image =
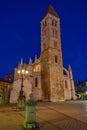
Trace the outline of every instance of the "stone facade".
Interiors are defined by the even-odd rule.
[[[11,82],[4,79],[1,79],[0,77],[0,104],[5,104],[9,103],[10,95],[10,90],[12,83]]]
[[[43,18],[41,22],[41,54],[39,59],[35,58],[34,64],[30,58],[29,64],[24,64],[22,60],[18,66],[19,67],[15,69],[13,86],[12,89],[10,101],[12,103],[16,103],[18,98],[19,93],[21,84],[21,75],[17,74],[18,70],[24,69],[28,71],[28,74],[23,76],[24,81],[23,83],[24,85],[23,90],[24,88],[24,93],[27,101],[29,93],[33,93],[35,101],[36,100],[50,101],[54,102],[67,100],[71,100],[71,99],[75,100],[75,94],[74,83],[72,74],[72,70],[70,66],[66,69],[63,67],[62,56],[61,42],[60,33],[60,19],[59,17],[51,5],[49,5]]]

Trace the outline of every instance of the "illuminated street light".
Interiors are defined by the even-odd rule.
[[[17,106],[17,110],[24,110],[25,106],[25,98],[23,88],[24,87],[23,84],[23,80],[24,76],[28,75],[28,71],[25,69],[19,69],[17,72],[19,76],[21,79],[21,89],[19,93],[18,101]]]

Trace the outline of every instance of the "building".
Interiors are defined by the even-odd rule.
[[[77,80],[79,81],[76,83],[75,82],[75,87],[77,99],[86,99],[87,101],[87,79],[82,81]]]
[[[26,101],[29,97],[29,93],[33,92],[34,98],[36,100],[50,101],[54,102],[68,100],[74,100],[76,99],[75,94],[74,83],[72,74],[72,70],[69,64],[68,69],[66,69],[63,67],[62,56],[61,41],[60,32],[60,19],[58,15],[54,9],[51,5],[49,5],[45,13],[41,22],[41,51],[40,58],[35,57],[35,60],[33,64],[31,59],[30,58],[29,64],[24,64],[22,59],[21,62],[15,70],[14,75],[14,80],[11,95],[10,102],[12,103],[16,103],[18,98],[19,93],[21,84],[21,74],[17,74],[19,73],[17,72],[22,70],[23,74],[25,69],[27,72],[27,74],[23,75],[23,81],[24,87],[23,87],[25,98],[26,96]]]
[[[75,84],[75,89],[77,93],[80,92],[84,92],[87,86],[87,81],[80,81],[78,80]]]
[[[3,80],[5,79],[0,78],[0,105],[3,104],[9,103],[10,96],[10,92],[11,84],[13,84],[9,81]]]
[[[5,73],[4,80],[11,82],[15,81],[14,80],[14,73],[7,73],[6,75]]]
[[[87,79],[82,81],[77,80],[79,81],[75,83],[75,86],[76,92],[87,92]]]

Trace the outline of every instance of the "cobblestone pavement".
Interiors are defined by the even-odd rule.
[[[65,103],[39,103],[37,107],[37,122],[39,123],[40,129],[41,130],[87,130],[87,119],[86,117],[84,121],[84,118],[87,113],[84,112],[86,112],[86,108],[83,104],[83,102],[69,102]],[[15,106],[8,106],[4,107],[0,107],[0,130],[21,130],[23,129],[23,125],[25,118],[25,111],[17,112]],[[82,117],[82,113],[83,115],[83,120]],[[86,102],[84,103],[85,104],[86,104]],[[74,110],[74,114],[73,112]]]
[[[40,109],[37,114],[38,123],[39,121],[40,123],[41,130],[46,130],[44,129],[53,130],[87,130],[87,124],[81,121],[66,115],[60,112],[59,112],[52,107],[47,107],[43,110]]]

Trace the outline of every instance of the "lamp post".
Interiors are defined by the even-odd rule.
[[[25,69],[20,69],[16,72],[18,73],[20,78],[21,78],[21,88],[19,94],[17,106],[17,110],[24,110],[25,108],[25,98],[23,89],[24,85],[23,84],[23,80],[24,76],[28,75],[28,71]]]

